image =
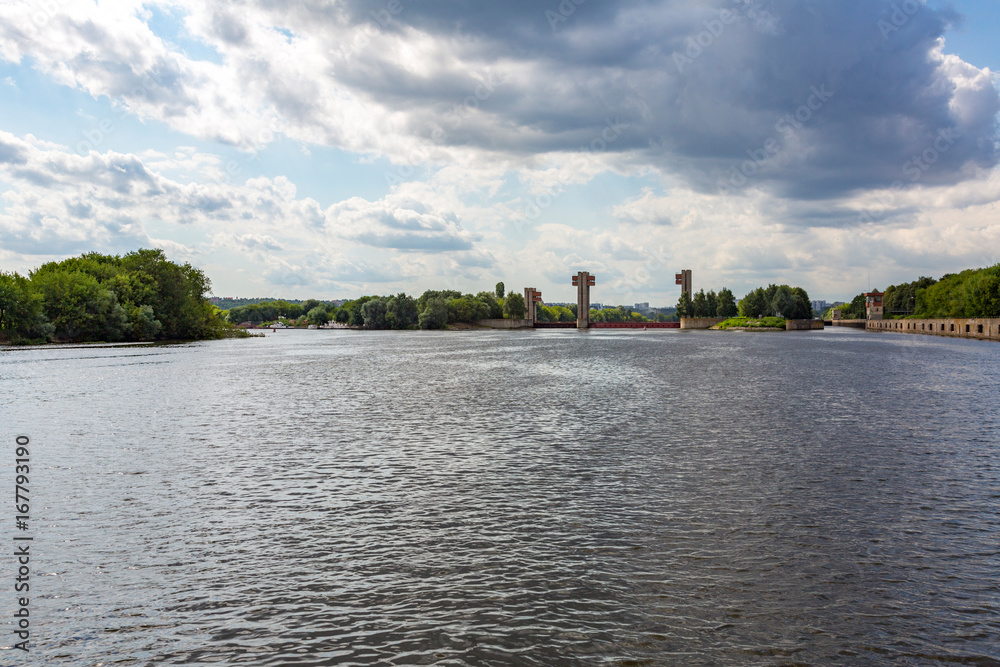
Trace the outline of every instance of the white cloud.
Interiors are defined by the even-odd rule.
[[[455,279],[465,285],[502,271],[555,287],[581,267],[598,273],[610,300],[643,290],[671,302],[673,271],[701,266],[696,284],[742,288],[784,279],[822,290],[853,290],[851,278],[871,264],[909,276],[935,267],[975,262],[996,238],[998,96],[993,75],[941,51],[949,13],[924,7],[899,31],[884,37],[876,26],[893,2],[813,3],[779,0],[735,13],[696,53],[688,48],[732,1],[586,4],[554,30],[536,3],[514,0],[468,12],[461,3],[402,2],[402,11],[385,19],[377,1],[230,4],[187,0],[60,0],[47,4],[16,0],[0,4],[0,59],[30,63],[40,75],[112,103],[119,113],[160,122],[180,133],[253,151],[284,135],[300,147],[305,161],[316,146],[334,146],[371,161],[387,156],[394,164],[390,194],[373,201],[356,197],[323,208],[280,172],[229,184],[223,159],[205,149],[76,150],[0,131],[0,179],[13,187],[0,194],[0,257],[21,261],[91,250],[117,251],[164,243],[261,284],[354,292]],[[598,231],[582,231],[574,221],[528,216],[530,207],[609,171],[661,186],[617,196]],[[182,19],[183,39],[218,56],[201,60],[150,28],[153,6]],[[724,197],[718,187],[735,174],[742,181]],[[956,138],[945,150],[937,142],[944,130]],[[932,155],[925,168],[911,164],[914,155]]]
[[[674,0],[658,0],[638,10],[617,4],[582,9],[553,36],[538,6],[520,3],[461,17],[462,32],[455,31],[457,8],[406,3],[380,25],[372,21],[386,10],[380,3],[353,1],[335,5],[246,3],[237,11],[223,3],[65,0],[40,20],[36,4],[24,0],[0,6],[0,56],[16,62],[29,55],[41,71],[58,81],[116,101],[138,117],[158,119],[183,132],[252,149],[268,144],[280,133],[304,144],[323,144],[362,154],[387,156],[399,164],[481,164],[500,160],[531,168],[539,158],[563,167],[580,147],[599,147],[595,160],[605,169],[625,160],[675,174],[711,191],[771,139],[776,152],[754,168],[753,183],[795,197],[815,198],[893,181],[899,164],[943,128],[960,129],[964,139],[943,159],[933,177],[944,184],[964,180],[966,163],[989,168],[996,160],[994,120],[1000,101],[987,72],[939,52],[948,14],[923,7],[888,44],[876,28],[892,1],[819,5],[781,0],[764,9],[753,3],[720,23],[721,9],[733,10],[733,2],[715,0],[696,6]],[[220,54],[219,62],[196,60],[148,28],[149,8],[156,4],[182,17],[187,36]],[[705,32],[708,21],[720,27],[707,43],[691,52],[691,44]],[[781,119],[804,111],[808,118],[783,126]],[[678,67],[678,53],[691,61]]]
[[[464,227],[457,213],[396,194],[375,202],[355,198],[323,208],[313,199],[299,197],[295,186],[285,177],[249,179],[242,185],[209,180],[216,173],[221,160],[183,148],[170,155],[154,152],[141,156],[92,151],[83,157],[63,147],[0,131],[0,180],[15,186],[0,195],[0,247],[18,253],[27,264],[34,258],[93,251],[121,252],[144,246],[171,244],[179,251],[193,253],[190,244],[170,238],[194,238],[198,247],[226,253],[260,269],[261,275],[278,285],[310,285],[329,290],[342,283],[357,287],[419,275],[417,269],[439,273],[457,267],[471,277],[494,264],[493,256],[477,247],[478,235]],[[183,181],[165,176],[160,169],[199,174],[201,182]]]

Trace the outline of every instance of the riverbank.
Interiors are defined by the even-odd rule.
[[[872,320],[866,323],[866,330],[878,333],[893,333],[918,334],[983,340],[1000,341],[1000,318],[937,318],[929,319]]]
[[[783,318],[773,317],[757,318],[736,317],[727,319],[712,327],[712,330],[760,331],[786,331],[786,320]]]

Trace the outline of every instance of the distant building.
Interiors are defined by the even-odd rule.
[[[883,302],[884,292],[870,292],[865,294],[866,312],[866,320],[882,320],[884,313]]]
[[[811,302],[813,311],[820,314],[830,307],[831,304],[824,300],[814,300]]]
[[[636,303],[633,308],[638,311],[646,311],[650,310],[649,302],[644,302],[642,303]]]

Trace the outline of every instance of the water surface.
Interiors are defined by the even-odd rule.
[[[281,331],[260,339],[161,346],[43,348],[0,351],[0,413],[5,444],[22,432],[32,437],[32,653],[35,664],[477,665],[672,664],[1000,664],[1000,346],[991,343],[846,330],[781,334],[554,330],[533,332],[407,332]],[[8,446],[0,484],[13,485],[13,452]]]

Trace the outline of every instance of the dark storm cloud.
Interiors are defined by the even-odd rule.
[[[992,167],[997,161],[998,92],[990,85],[964,86],[981,73],[967,65],[933,56],[937,41],[958,17],[948,10],[931,9],[913,0],[757,1],[581,3],[564,17],[558,2],[424,3],[400,0],[399,9],[380,29],[395,32],[411,26],[459,45],[454,48],[471,66],[465,71],[436,70],[420,79],[386,54],[362,53],[338,76],[390,107],[408,109],[411,132],[446,144],[527,154],[563,150],[633,151],[631,158],[680,174],[701,190],[738,192],[746,187],[764,187],[790,198],[821,199],[858,189],[887,186],[897,181],[947,185],[964,179],[967,166]],[[377,20],[391,3],[370,0],[350,0],[344,5],[347,15],[358,24]],[[490,73],[473,64],[498,60],[492,86],[482,87]],[[621,131],[609,142],[602,134],[609,118],[617,119]],[[503,62],[517,62],[516,73],[503,72]]]

